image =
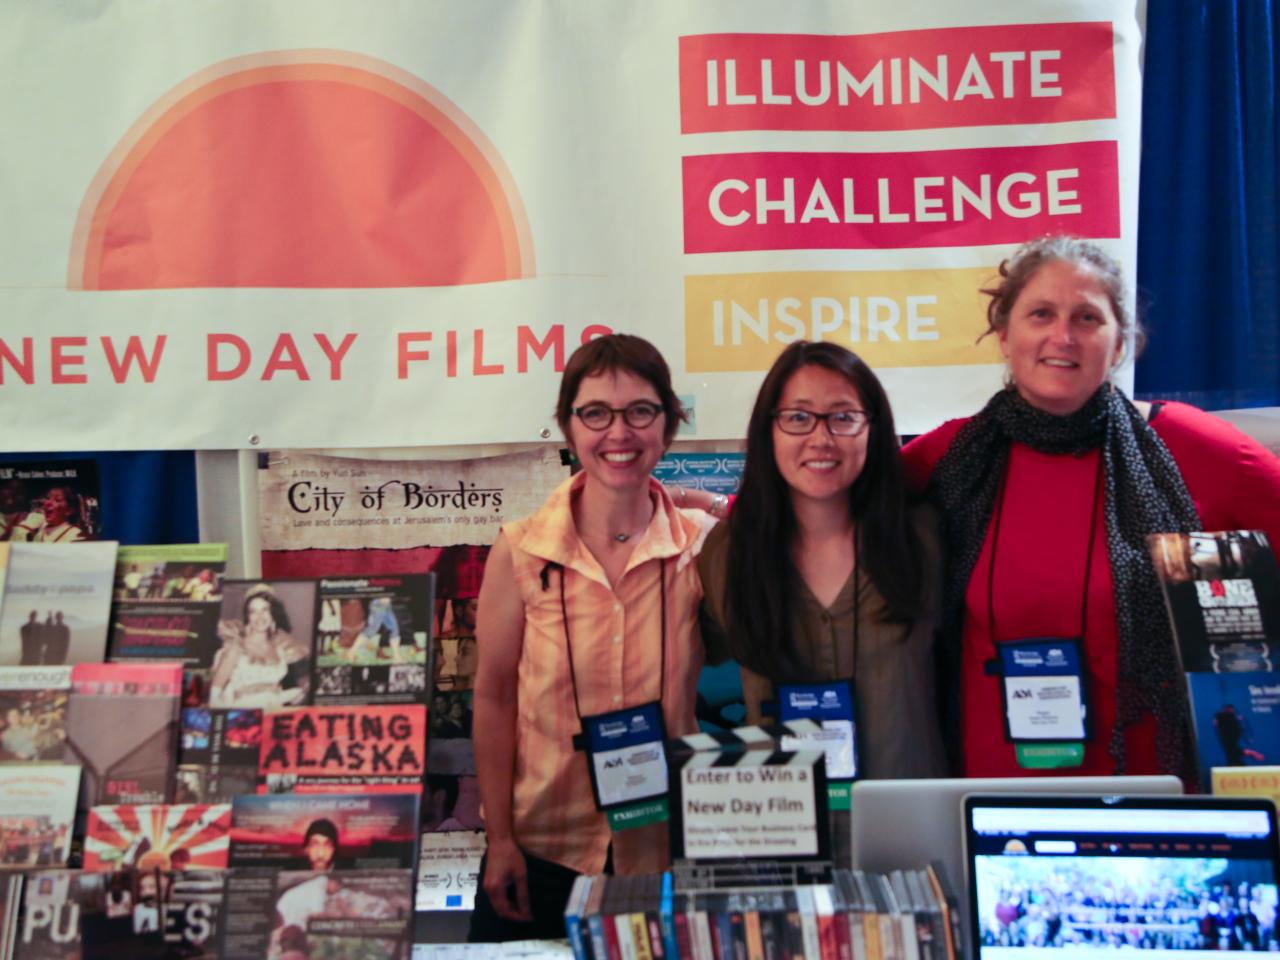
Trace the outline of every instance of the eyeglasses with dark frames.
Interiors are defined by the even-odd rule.
[[[775,409],[773,416],[780,430],[790,435],[807,435],[812,433],[820,422],[825,422],[831,436],[855,437],[861,434],[869,425],[871,418],[866,412],[859,410],[838,410],[825,413],[820,413],[800,408]]]
[[[612,425],[617,415],[621,415],[627,425],[635,429],[642,429],[651,425],[664,411],[661,405],[648,401],[635,401],[622,408],[612,408],[603,402],[595,402],[572,408],[570,412],[580,420],[584,426],[593,431],[604,431]]]

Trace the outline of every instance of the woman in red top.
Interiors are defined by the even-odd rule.
[[[1097,247],[1074,238],[1053,237],[1031,242],[1000,266],[1000,282],[989,291],[988,321],[1009,364],[1008,385],[973,418],[949,422],[910,443],[904,450],[908,481],[929,494],[944,512],[949,551],[947,608],[958,642],[960,761],[967,776],[1004,776],[1038,772],[1007,737],[1001,674],[1012,648],[1000,645],[1043,638],[1078,638],[1089,730],[1076,768],[1039,771],[1096,774],[1165,772],[1195,782],[1187,704],[1163,601],[1145,542],[1147,534],[1168,531],[1262,529],[1280,545],[1280,460],[1233,427],[1192,407],[1178,403],[1134,404],[1109,382],[1134,323],[1124,309],[1123,282],[1118,265]]]

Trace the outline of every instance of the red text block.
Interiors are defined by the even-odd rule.
[[[930,247],[1017,243],[1052,232],[1099,238],[1119,237],[1120,222],[1117,144],[1111,140],[1057,145],[888,153],[765,152],[695,156],[683,158],[684,233],[686,253],[759,250]]]
[[[682,133],[742,130],[895,130],[1063,122],[1116,117],[1113,25],[1108,21],[931,29],[845,36],[784,34],[717,34],[680,37],[679,51]]]

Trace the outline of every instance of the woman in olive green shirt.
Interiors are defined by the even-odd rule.
[[[750,420],[743,482],[727,521],[712,532],[700,556],[709,648],[733,657],[740,663],[749,721],[758,722],[777,685],[848,680],[853,685],[858,777],[890,778],[944,776],[947,771],[937,714],[933,668],[933,632],[941,602],[941,563],[934,520],[927,507],[908,503],[891,409],[877,377],[856,355],[834,344],[798,342],[783,351],[763,382]]]

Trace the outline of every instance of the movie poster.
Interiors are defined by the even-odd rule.
[[[108,659],[112,661],[177,661],[189,669],[183,701],[196,705],[207,701],[208,670],[219,647],[217,629],[227,551],[225,544],[189,544],[161,546],[121,546],[117,558]]]
[[[111,901],[107,899],[108,884],[104,875],[67,870],[43,870],[30,873],[26,879],[14,960],[82,960],[81,942],[82,918],[87,911],[101,909],[95,904],[111,904],[114,910],[121,910],[113,888]],[[131,914],[134,897],[131,889],[127,897]]]
[[[1187,675],[1199,761],[1201,788],[1207,790],[1212,781],[1212,767],[1258,767],[1280,764],[1280,675],[1273,673],[1232,673],[1192,673]]]
[[[383,794],[281,795],[246,795],[233,799],[232,810],[230,866],[312,870],[384,869],[413,869],[418,841],[419,798],[417,794]]]
[[[66,734],[72,668],[68,666],[44,667],[0,667],[0,763],[31,762],[55,762],[62,759]]]
[[[229,847],[230,805],[171,804],[167,805],[123,805],[94,807],[90,810],[84,839],[83,870],[108,871],[129,868],[173,870],[226,868]]]
[[[1162,585],[1185,672],[1269,672],[1277,668],[1276,645],[1280,640],[1280,568],[1266,534],[1260,531],[1227,531],[1219,532],[1165,533],[1148,536],[1149,550]]]
[[[313,684],[316,704],[422,703],[426,695],[434,601],[434,574],[378,574],[320,579],[318,586],[319,611],[316,622],[315,662]]]
[[[554,444],[542,448],[498,457],[467,460],[389,460],[328,456],[299,450],[271,452],[260,460],[258,491],[263,573],[267,576],[339,576],[436,570],[442,547],[492,544],[502,524],[534,512],[568,472]],[[437,596],[452,596],[438,580]]]
[[[101,874],[99,892],[84,899],[81,904],[82,960],[151,960],[216,960],[220,917],[226,876],[222,870],[189,870],[177,873],[152,868]]]
[[[219,960],[218,948],[222,919],[225,914],[224,896],[227,872],[222,870],[188,870],[169,876],[167,898],[163,904],[163,934],[166,947],[166,959],[177,958],[184,960]]]
[[[423,818],[422,827],[424,832],[474,831],[484,829],[477,776],[467,775],[428,773],[423,793]]]
[[[258,761],[262,737],[262,711],[257,709],[216,710],[205,707],[186,707],[181,710],[178,765],[175,775],[174,801],[181,803],[227,803],[236,795],[256,792]]]
[[[101,532],[100,497],[96,462],[90,460],[63,460],[59,461],[12,463],[0,465],[0,541],[70,543],[96,539]]]
[[[21,914],[22,894],[25,878],[20,872],[0,876],[0,958],[12,959],[19,937]]]
[[[101,662],[105,653],[117,545],[113,540],[89,544],[17,543],[11,545],[0,620],[0,665],[38,666]]]
[[[180,664],[156,663],[105,664],[81,663],[72,670],[72,695],[68,711],[67,760],[83,765],[82,806],[165,803],[170,799],[176,756],[182,672]]]
[[[316,584],[314,580],[227,580],[223,583],[223,596],[217,629],[220,645],[212,660],[208,686],[208,704],[215,708],[258,708],[266,710],[307,703],[310,696],[312,644],[316,610]]]
[[[745,452],[720,453],[668,451],[654,468],[653,476],[666,486],[676,486],[705,491],[710,493],[731,495],[737,493],[745,463]]]
[[[420,793],[425,769],[427,710],[421,703],[404,705],[308,707],[265,713],[259,763],[259,792],[268,793]]]
[[[69,854],[81,774],[80,767],[73,765],[44,764],[38,765],[0,765],[0,869],[17,870],[64,865]]]
[[[481,860],[486,848],[484,834],[474,832],[424,833],[422,837],[414,908],[419,911],[471,911],[474,907],[474,900],[479,878]]]
[[[18,935],[18,960],[137,960],[181,958],[185,960],[215,960],[225,878],[224,871],[194,870],[177,873],[155,869],[109,872],[43,871],[30,874]]]
[[[434,775],[462,778],[475,776],[474,749],[472,741],[472,691],[478,660],[478,650],[475,636],[478,596],[489,548],[469,545],[449,547],[443,550],[436,569],[439,598],[436,602],[436,620],[431,723],[427,770]]]
[[[228,882],[228,924],[221,955],[226,960],[295,960],[302,957],[312,960],[409,960],[413,925],[413,873],[407,870],[371,870],[341,873],[294,871],[233,873]]]

